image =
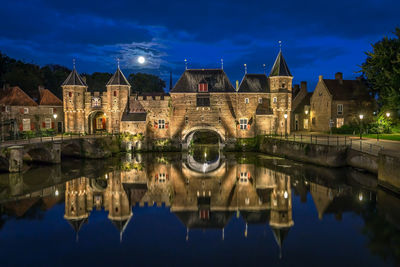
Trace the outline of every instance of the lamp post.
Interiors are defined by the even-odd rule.
[[[386,113],[387,121],[387,126],[388,124],[387,128],[389,129],[387,129],[389,134],[390,128],[389,124],[390,112],[388,112]]]
[[[287,120],[288,116],[286,112],[284,115],[285,121],[285,137],[287,137]]]
[[[362,138],[362,122],[364,115],[362,114],[359,115],[360,121],[360,141]]]
[[[55,120],[57,119],[57,114],[53,114],[54,121]],[[54,127],[56,127],[55,125]],[[54,122],[54,124],[55,124],[55,123]],[[55,130],[55,129],[54,128],[54,130]],[[55,132],[56,134],[56,131]]]

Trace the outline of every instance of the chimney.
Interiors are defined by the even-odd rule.
[[[343,82],[343,74],[341,72],[337,72],[335,75],[335,79],[339,81],[340,84],[344,83]]]
[[[301,81],[300,86],[301,90],[303,90],[307,91],[307,82],[305,81]]]
[[[295,84],[293,90],[293,91],[297,92],[299,89],[300,88],[298,84]]]
[[[323,80],[323,76],[321,75],[319,75],[319,81],[322,81]]]
[[[46,88],[42,85],[39,85],[38,88],[40,90],[42,90]]]

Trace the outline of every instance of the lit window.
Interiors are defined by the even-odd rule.
[[[28,131],[32,129],[31,128],[30,119],[23,119],[23,126],[22,130],[24,131]]]
[[[158,121],[158,128],[160,129],[164,129],[165,127],[165,120],[161,119],[159,120]]]
[[[246,130],[248,126],[247,127],[248,123],[248,120],[246,119],[240,119],[240,129],[242,130]]]
[[[344,124],[344,118],[337,118],[336,125],[337,128],[339,128],[343,126]]]
[[[259,104],[263,103],[262,102],[262,98],[259,98],[258,101]]]
[[[54,114],[54,108],[49,108],[49,114]]]
[[[24,108],[24,109],[23,113],[26,114],[30,113],[29,112],[29,108]]]
[[[244,184],[248,183],[248,181],[249,173],[247,172],[240,172],[240,176],[239,181],[240,183],[244,183]]]
[[[166,181],[166,174],[164,173],[159,173],[158,176],[158,182],[161,183],[165,183]]]
[[[277,97],[274,97],[273,99],[273,103],[277,103]]]
[[[245,98],[245,104],[248,104],[249,102],[249,98]]]
[[[343,115],[343,104],[338,104],[337,107],[337,114],[339,115]]]
[[[50,129],[51,127],[51,119],[50,118],[46,118],[45,121],[45,127],[46,129]]]

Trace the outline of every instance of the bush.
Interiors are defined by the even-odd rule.
[[[342,127],[338,128],[332,128],[332,133],[337,134],[359,134],[360,130],[360,128],[359,126],[351,125],[343,125]]]

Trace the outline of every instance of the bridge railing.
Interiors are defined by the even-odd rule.
[[[44,135],[40,133],[29,134],[22,137],[17,138],[10,140],[0,140],[0,146],[4,146],[19,145],[34,143],[53,142],[62,142],[65,140],[77,139],[90,138],[99,138],[119,136],[119,132],[110,132],[112,133],[104,132],[90,134],[72,133],[68,133],[48,135]]]
[[[264,134],[265,137],[274,139],[292,141],[292,142],[313,144],[333,146],[346,146],[358,151],[369,154],[376,155],[383,149],[383,146],[369,143],[365,140],[358,140],[347,136],[329,135],[315,135],[309,134],[311,135],[298,134],[294,133],[289,135],[279,134]]]

